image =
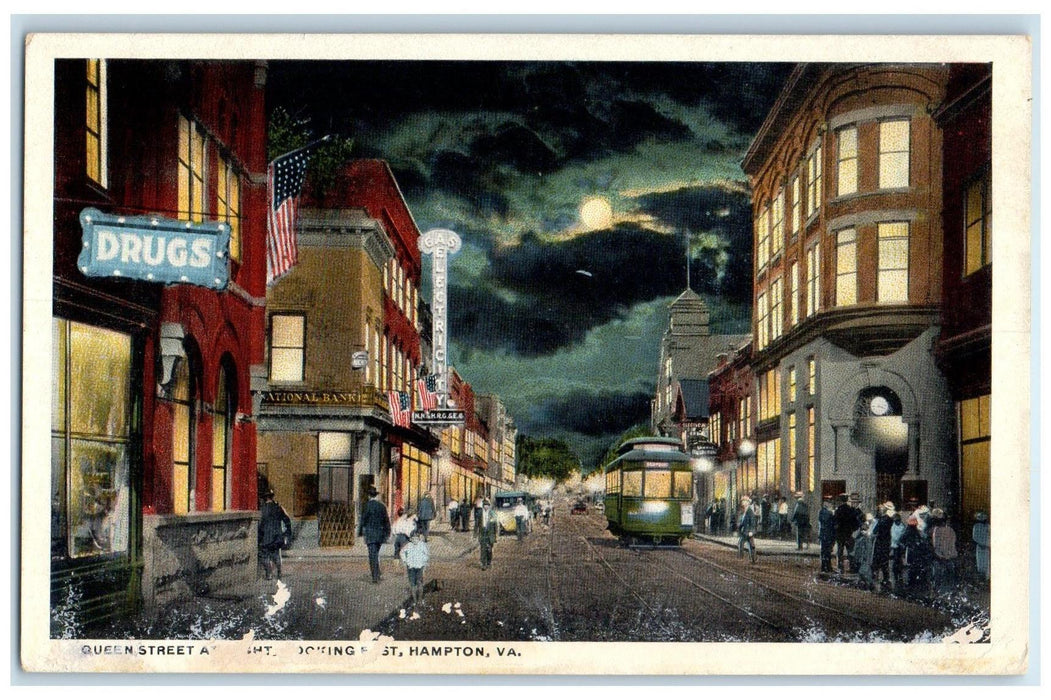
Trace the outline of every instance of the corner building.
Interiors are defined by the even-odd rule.
[[[934,503],[952,510],[958,499],[953,401],[934,349],[940,333],[943,263],[942,131],[932,116],[946,98],[947,66],[801,64],[794,71],[742,162],[753,190],[755,260],[752,366],[755,376],[754,416],[758,489],[762,495],[804,493],[813,514],[822,498],[857,491],[865,511],[884,501]]]
[[[255,572],[257,507],[255,467],[256,436],[250,389],[251,368],[261,364],[265,273],[265,64],[257,62],[155,61],[89,59],[55,61],[55,142],[52,425],[52,545],[51,568],[52,634],[68,635],[142,607],[154,611],[194,595],[230,593]],[[83,234],[78,217],[87,206],[116,217],[153,217],[187,224],[217,222],[229,227],[231,244],[225,254],[229,281],[223,291],[181,283],[168,285],[128,276],[88,277],[76,264]]]

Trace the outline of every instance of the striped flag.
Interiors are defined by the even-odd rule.
[[[315,147],[327,139],[327,137],[277,158],[268,166],[267,185],[268,202],[267,231],[267,286],[271,285],[290,270],[298,262],[297,237],[296,231],[299,201],[309,161]]]
[[[429,375],[416,381],[416,386],[420,401],[421,408],[426,411],[435,410],[438,406],[438,395],[436,391],[436,379],[435,375]]]
[[[411,411],[408,393],[392,390],[388,392],[388,398],[392,420],[395,425],[408,428],[411,421]]]

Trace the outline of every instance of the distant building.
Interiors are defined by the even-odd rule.
[[[754,450],[742,449],[742,444],[755,441],[754,400],[755,376],[751,366],[751,342],[746,342],[737,349],[719,356],[717,366],[708,376],[711,441],[718,447],[716,461],[705,480],[706,486],[705,501],[722,500],[726,507],[723,512],[727,518],[732,518],[741,497],[759,490],[759,479]]]
[[[887,500],[900,504],[913,499],[951,507],[958,501],[954,410],[949,384],[940,367],[935,349],[940,337],[946,232],[943,228],[943,131],[933,116],[945,101],[949,68],[933,65],[801,64],[794,70],[742,162],[753,189],[755,252],[752,366],[756,379],[754,410],[758,491],[784,495],[802,491],[814,506],[819,498],[857,491],[866,511]]]
[[[698,438],[708,436],[708,416],[707,397],[701,399],[701,393],[706,391],[707,375],[716,366],[718,356],[747,341],[748,336],[712,334],[709,326],[710,314],[707,306],[701,297],[691,289],[686,289],[669,307],[669,324],[661,340],[659,372],[656,384],[656,394],[651,404],[651,429],[655,434],[678,437],[687,440],[691,434]]]

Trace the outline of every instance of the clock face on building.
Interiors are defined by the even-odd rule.
[[[890,406],[886,398],[879,396],[875,396],[870,403],[870,409],[873,415],[880,416],[886,415],[890,409]]]

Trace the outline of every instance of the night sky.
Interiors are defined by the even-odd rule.
[[[791,70],[791,64],[694,63],[432,62],[357,61],[349,62],[271,62],[268,100],[304,122],[315,135],[338,134],[354,139],[353,155],[388,160],[421,231],[437,227],[454,229],[465,243],[450,265],[449,309],[451,362],[479,393],[500,394],[523,434],[566,438],[589,468],[621,431],[647,420],[658,369],[659,338],[667,322],[667,305],[686,288],[686,243],[689,238],[691,286],[709,303],[715,333],[749,332],[751,237],[749,189],[739,163]],[[423,294],[429,300],[430,267],[425,255]]]

